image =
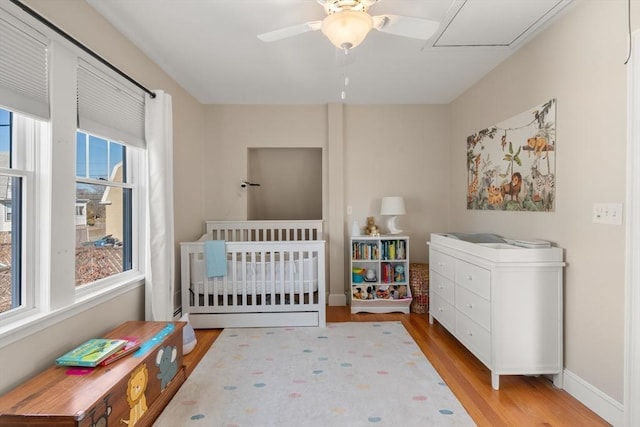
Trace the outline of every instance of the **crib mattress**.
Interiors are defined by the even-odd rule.
[[[206,278],[206,268],[205,261],[194,257],[191,261],[191,288],[194,293],[214,295],[259,295],[301,293],[317,292],[318,288],[318,266],[317,257],[291,260],[270,262],[253,261],[249,262],[227,260],[227,275],[223,277]]]

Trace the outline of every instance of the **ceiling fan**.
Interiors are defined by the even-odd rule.
[[[327,15],[324,19],[286,27],[258,35],[259,39],[265,42],[271,42],[298,35],[307,32],[320,30],[335,46],[346,51],[359,45],[372,28],[382,32],[416,39],[427,40],[435,33],[439,26],[439,22],[427,19],[406,16],[385,14],[386,15],[371,16],[368,12],[369,7],[381,0],[316,0],[323,7]]]

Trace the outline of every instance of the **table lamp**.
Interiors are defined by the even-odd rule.
[[[383,197],[381,204],[381,215],[386,215],[390,216],[387,222],[387,227],[390,234],[398,234],[402,232],[402,230],[398,229],[395,224],[397,216],[406,214],[405,206],[403,197],[397,196],[390,196],[388,197]]]

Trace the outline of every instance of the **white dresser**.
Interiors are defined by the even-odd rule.
[[[555,387],[563,387],[563,250],[557,247],[537,248],[527,248],[505,243],[473,243],[449,234],[431,234],[429,245],[430,287],[430,304],[429,317],[430,323],[436,320],[449,331],[483,363],[491,370],[492,388],[499,390],[499,375],[525,375],[552,374]]]

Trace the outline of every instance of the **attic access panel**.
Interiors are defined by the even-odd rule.
[[[525,39],[571,2],[573,0],[465,0],[433,44],[434,47],[480,47],[484,46],[503,47],[510,47]]]

